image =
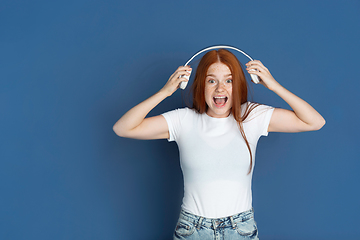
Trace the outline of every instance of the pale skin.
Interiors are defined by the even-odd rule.
[[[247,62],[246,69],[249,73],[255,74],[261,78],[260,83],[286,101],[293,110],[275,108],[270,121],[268,129],[269,132],[302,132],[319,130],[325,123],[324,118],[308,103],[283,87],[274,79],[268,69],[258,60]],[[190,75],[187,71],[191,70],[190,66],[180,66],[171,76],[162,89],[152,96],[131,109],[118,120],[113,127],[114,132],[121,137],[140,139],[169,139],[168,125],[165,119],[162,115],[146,118],[147,114],[162,101],[166,98],[171,96],[179,87],[180,81],[189,81],[185,78],[179,78],[183,75]],[[213,64],[209,67],[205,81],[205,100],[208,106],[207,114],[211,117],[220,118],[229,116],[232,104],[232,83],[231,72],[225,64],[219,62]],[[215,104],[214,97],[227,99],[225,104]]]

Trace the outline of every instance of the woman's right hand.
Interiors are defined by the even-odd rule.
[[[180,82],[185,81],[186,81],[187,83],[188,79],[179,76],[185,75],[189,76],[191,74],[187,71],[191,71],[192,70],[190,66],[186,65],[188,66],[181,66],[172,74],[167,82],[164,86],[160,91],[161,91],[165,92],[167,96],[170,96],[179,88]]]

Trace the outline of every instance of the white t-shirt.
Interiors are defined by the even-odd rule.
[[[251,183],[253,170],[248,174],[250,163],[250,155],[246,144],[241,134],[236,121],[231,114],[225,118],[214,118],[209,116],[205,113],[199,114],[194,110],[187,108],[182,108],[162,114],[165,118],[168,125],[170,136],[169,141],[176,141],[179,149],[180,159],[180,163],[184,179],[184,195],[183,202],[181,207],[190,213],[208,218],[219,218],[233,215],[251,209],[252,205],[252,200]],[[243,128],[252,151],[253,161],[253,168],[255,164],[255,153],[258,140],[261,136],[267,136],[267,130],[274,108],[264,105],[260,105],[253,110],[243,123]],[[244,112],[245,107],[249,102],[242,105],[242,111]]]

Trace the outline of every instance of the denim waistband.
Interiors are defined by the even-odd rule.
[[[180,214],[180,219],[183,219],[194,224],[198,229],[202,226],[205,226],[209,228],[215,229],[219,227],[227,227],[232,226],[230,227],[235,228],[237,223],[243,222],[254,217],[254,211],[252,207],[251,209],[231,216],[220,218],[206,218],[201,216],[195,215],[186,211],[183,209],[181,209]]]

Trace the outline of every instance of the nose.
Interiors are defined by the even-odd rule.
[[[218,83],[216,87],[216,91],[218,92],[222,92],[223,91],[225,87],[223,83]]]

